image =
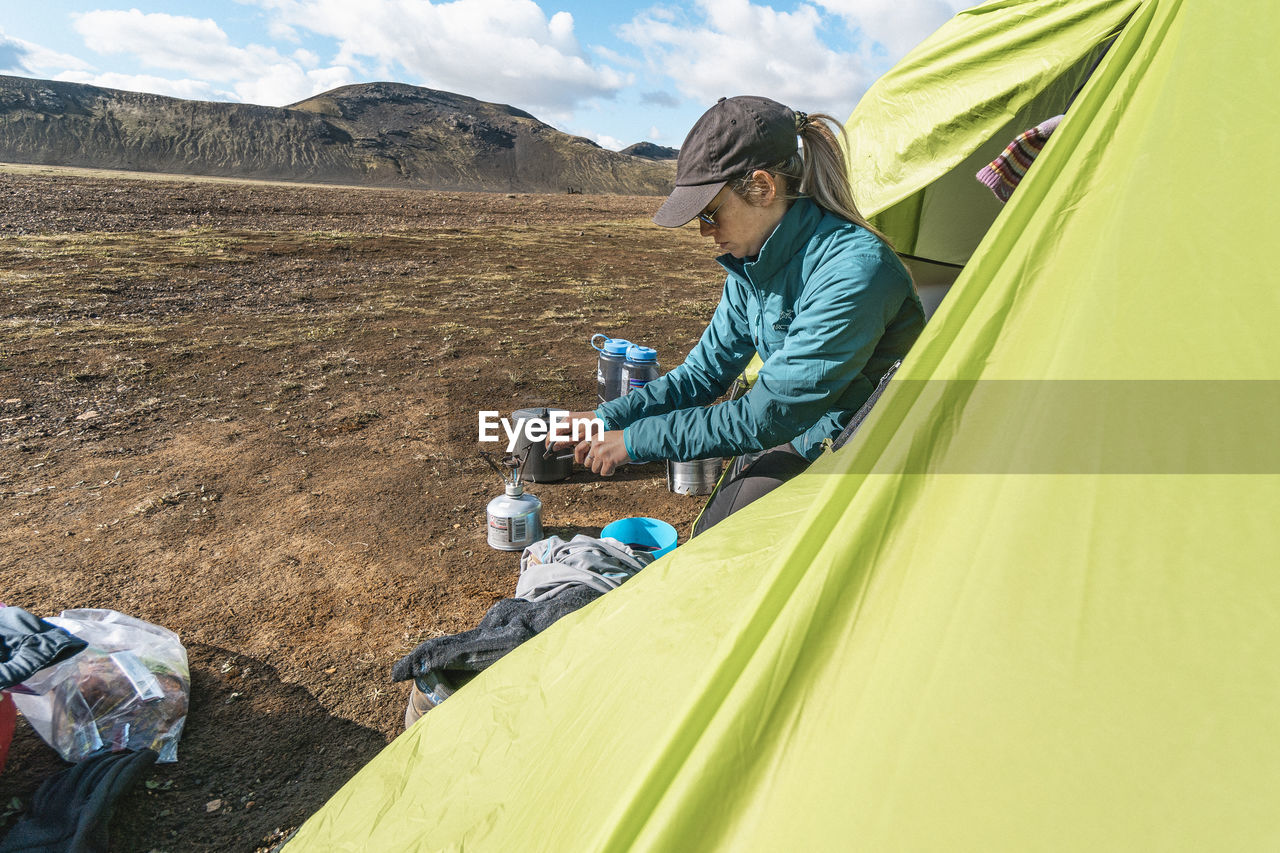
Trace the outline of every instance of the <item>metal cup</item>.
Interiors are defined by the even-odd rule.
[[[667,460],[667,484],[670,491],[677,494],[698,495],[708,495],[713,492],[721,474],[723,459],[719,457],[682,462]]]

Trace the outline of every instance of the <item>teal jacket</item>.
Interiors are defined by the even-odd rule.
[[[892,363],[904,355],[922,330],[925,315],[908,273],[892,250],[866,229],[828,213],[805,197],[794,202],[755,259],[737,259],[727,254],[716,259],[728,272],[721,300],[707,329],[681,365],[643,388],[601,405],[596,412],[609,430],[620,429],[632,461],[681,460],[738,455],[788,442],[810,461],[821,453],[824,439],[837,437]],[[757,351],[764,363],[749,393],[735,400],[707,406],[725,393]]]

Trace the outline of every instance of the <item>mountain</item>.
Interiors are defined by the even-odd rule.
[[[653,160],[677,160],[679,153],[679,149],[661,146],[648,142],[639,142],[622,149],[621,153]]]
[[[564,134],[520,110],[459,95],[397,83],[374,83],[345,86],[286,107],[196,101],[68,83],[0,75],[0,161],[78,166],[199,175],[453,190],[665,194],[674,180],[674,164],[603,149],[587,139]]]

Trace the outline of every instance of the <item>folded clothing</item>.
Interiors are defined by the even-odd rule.
[[[614,538],[595,538],[580,534],[567,541],[554,535],[527,546],[522,554],[515,597],[536,602],[552,598],[574,585],[582,585],[604,593],[616,588],[656,559],[652,553],[635,550]]]
[[[998,157],[976,174],[977,180],[990,188],[1001,202],[1006,203],[1064,116],[1058,115],[1045,121],[1022,133],[1010,143]]]

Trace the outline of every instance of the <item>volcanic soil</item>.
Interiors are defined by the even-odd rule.
[[[660,199],[611,196],[468,194],[231,182],[0,166],[0,600],[45,617],[74,608],[111,608],[175,630],[186,644],[191,670],[190,708],[176,763],[156,766],[121,802],[111,825],[112,848],[119,851],[268,849],[295,828],[402,730],[407,685],[390,681],[391,664],[425,638],[469,630],[492,603],[514,593],[519,555],[486,546],[485,506],[502,484],[479,456],[477,412],[539,405],[590,408],[595,400],[595,331],[651,344],[667,367],[679,363],[709,319],[719,292],[718,268],[694,229],[664,230],[647,221]],[[669,493],[662,465],[649,463],[604,479],[579,470],[564,482],[534,485],[549,534],[597,533],[609,520],[637,514],[664,518],[686,535],[702,499]],[[40,781],[68,766],[21,721],[0,785],[0,835],[20,819]]]

